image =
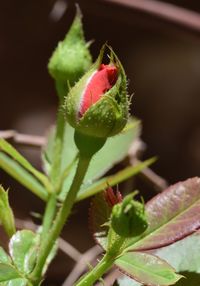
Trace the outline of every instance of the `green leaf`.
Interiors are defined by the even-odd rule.
[[[20,276],[16,269],[12,266],[7,264],[1,263],[0,264],[0,282],[3,282],[18,278],[20,278]]]
[[[4,283],[3,282],[1,286],[25,286],[29,285],[27,279],[21,278],[17,278],[19,279],[14,279]]]
[[[3,187],[0,184],[0,221],[2,224],[5,230],[9,237],[11,237],[15,232],[16,231],[15,226],[13,213],[11,208],[10,207],[8,197],[8,191],[5,191]]]
[[[26,274],[30,273],[33,269],[35,265],[37,257],[38,251],[38,245],[39,235],[36,234],[29,230],[21,230],[23,231],[18,231],[11,239],[9,245],[9,252],[13,260],[14,265],[16,266],[19,271],[25,274]]]
[[[146,204],[146,212],[148,224],[149,225],[146,231],[141,236],[134,238],[129,241],[127,250],[145,250],[159,248],[163,246],[168,245],[183,238],[192,233],[200,227],[200,178],[196,177],[173,185],[163,192],[155,197]]]
[[[104,178],[97,181],[91,185],[88,186],[84,184],[78,194],[77,201],[79,201],[94,195],[103,190],[109,185],[110,186],[114,186],[120,183],[137,174],[150,165],[155,162],[156,158],[152,158],[140,163],[139,163],[135,166],[129,166],[120,171],[113,175]]]
[[[185,276],[186,279],[180,281],[175,285],[180,286],[199,286],[200,280],[200,234],[196,233],[187,237],[186,238],[166,247],[156,250],[155,254],[164,259],[173,266],[176,270],[178,272]]]
[[[166,260],[177,272],[183,275],[187,279],[182,279],[174,285],[181,286],[199,286],[200,278],[200,234],[198,233],[189,236],[177,242],[165,247],[159,249],[154,251],[154,254],[162,259]],[[119,286],[138,286],[142,284],[136,282],[129,278],[124,276],[118,280]]]
[[[1,246],[0,248],[0,263],[7,264],[11,264],[11,260],[9,256],[7,254]]]
[[[130,276],[144,284],[151,286],[166,286],[175,284],[182,276],[175,273],[175,271],[166,261],[162,260],[155,256],[146,253],[138,252],[133,252],[131,253],[127,253],[120,257],[121,258],[116,259],[115,263],[122,271],[126,273]]]
[[[142,284],[134,280],[127,276],[124,275],[122,276],[119,278],[118,277],[117,283],[118,281],[118,286],[141,286]]]
[[[200,234],[189,235],[188,237],[170,245],[163,248],[159,249],[154,252],[155,254],[163,259],[164,259],[173,266],[176,270],[176,271],[181,272],[185,271],[192,272],[200,273]]]
[[[48,178],[42,173],[35,169],[20,153],[10,144],[7,141],[2,138],[0,138],[0,150],[4,152],[14,159],[24,168],[31,173],[45,186],[49,188],[50,187],[49,184]]]
[[[23,185],[28,189],[30,190],[39,197],[43,200],[47,200],[48,193],[47,192],[44,187],[40,184],[36,178],[28,172],[20,165],[4,153],[0,152],[0,168],[1,168]]]
[[[47,134],[47,138],[46,143],[47,141],[46,145],[42,151],[42,160],[43,168],[46,174],[50,175],[51,171],[51,168],[53,157],[54,140],[55,136],[55,127],[52,127]],[[66,128],[65,129],[66,131]]]
[[[67,123],[66,122],[65,129],[65,133],[63,145],[62,156],[62,160],[61,173],[72,163],[78,152],[74,142],[74,129]],[[43,166],[47,174],[50,174],[52,165],[53,157],[55,134],[55,127],[52,127],[48,135],[47,144],[43,151],[43,157],[42,155],[43,162]]]

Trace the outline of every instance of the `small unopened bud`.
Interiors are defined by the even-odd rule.
[[[144,204],[134,200],[133,199],[134,194],[133,194],[126,196],[122,202],[118,204],[114,205],[113,209],[112,210],[111,221],[111,225],[115,232],[119,235],[123,237],[131,237],[139,235],[143,233],[146,229],[148,225],[145,213]]]
[[[123,129],[127,122],[128,116],[129,103],[126,89],[127,83],[124,70],[119,60],[110,47],[110,60],[109,64],[102,64],[105,48],[103,47],[97,60],[89,70],[69,92],[68,96],[66,97],[65,108],[66,115],[69,122],[77,131],[91,137],[107,138],[107,137],[112,136],[118,133]]]
[[[92,59],[88,48],[88,44],[85,42],[83,29],[81,20],[82,16],[79,7],[77,7],[77,11],[76,16],[64,40],[58,43],[58,45],[53,53],[48,65],[49,72],[54,79],[58,82],[60,82],[66,85],[66,87],[68,83],[72,87],[77,80],[88,70],[92,63]]]

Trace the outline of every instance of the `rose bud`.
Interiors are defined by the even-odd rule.
[[[65,113],[70,124],[79,132],[88,136],[102,138],[106,138],[114,135],[120,132],[125,126],[127,122],[128,116],[129,102],[126,89],[127,85],[127,82],[124,70],[119,60],[112,50],[113,49],[109,48],[110,54],[110,62],[107,64],[102,64],[105,49],[105,45],[101,50],[99,57],[90,69],[76,84],[69,92],[65,102]]]
[[[126,196],[122,202],[117,204],[113,206],[112,210],[111,219],[111,225],[115,232],[119,235],[123,237],[131,237],[139,235],[143,233],[146,229],[148,225],[145,213],[144,204],[137,201],[133,200],[133,196],[136,194],[131,194],[127,196]]]
[[[92,59],[88,48],[89,44],[85,42],[83,29],[81,20],[82,16],[79,8],[77,5],[77,12],[74,20],[64,40],[58,43],[58,45],[52,55],[49,62],[48,67],[49,72],[54,79],[59,82],[63,83],[67,86],[68,83],[72,87],[76,81],[85,73],[92,64]]]

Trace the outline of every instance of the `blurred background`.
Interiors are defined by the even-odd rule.
[[[112,1],[80,0],[78,2],[84,15],[83,19],[86,39],[95,40],[91,47],[91,51],[95,59],[102,44],[107,41],[115,50],[123,64],[129,79],[129,93],[133,95],[132,114],[140,118],[143,124],[142,139],[146,144],[146,148],[143,159],[156,155],[159,159],[152,169],[171,183],[194,176],[200,175],[200,25],[200,1],[161,1],[167,3],[171,3],[194,12],[195,23],[188,25],[191,21],[187,13],[182,23],[164,19],[161,12],[159,16],[152,13],[148,13],[143,9],[137,9],[130,4],[143,2],[131,0]],[[56,114],[57,102],[53,81],[49,76],[47,70],[47,62],[58,41],[63,39],[73,19],[75,12],[74,1],[62,0],[37,1],[33,0],[18,0],[1,1],[0,18],[0,80],[1,88],[0,93],[1,99],[0,130],[12,129],[28,134],[43,135],[54,122]],[[24,218],[29,217],[31,203],[32,211],[39,212],[43,211],[43,204],[5,174],[0,172],[0,181],[6,187],[10,186],[11,203],[17,217]],[[87,227],[87,218],[77,227],[80,216],[88,206],[88,202],[80,204],[79,209],[70,221],[63,235],[83,252],[93,243]],[[60,285],[73,262],[61,253],[56,262],[58,267],[52,266],[49,273],[49,280],[46,285]],[[22,148],[20,149],[34,165],[41,169],[40,153],[38,149]],[[176,18],[179,14],[174,13],[172,19]]]

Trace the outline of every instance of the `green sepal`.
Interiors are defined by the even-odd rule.
[[[63,41],[59,42],[49,61],[48,65],[48,69],[51,76],[58,82],[62,82],[67,86],[68,82],[72,87],[76,81],[86,72],[92,63],[92,58],[88,48],[89,44],[85,41],[83,28],[82,23],[82,15],[80,10],[77,5],[77,10],[75,18],[70,28]]]

